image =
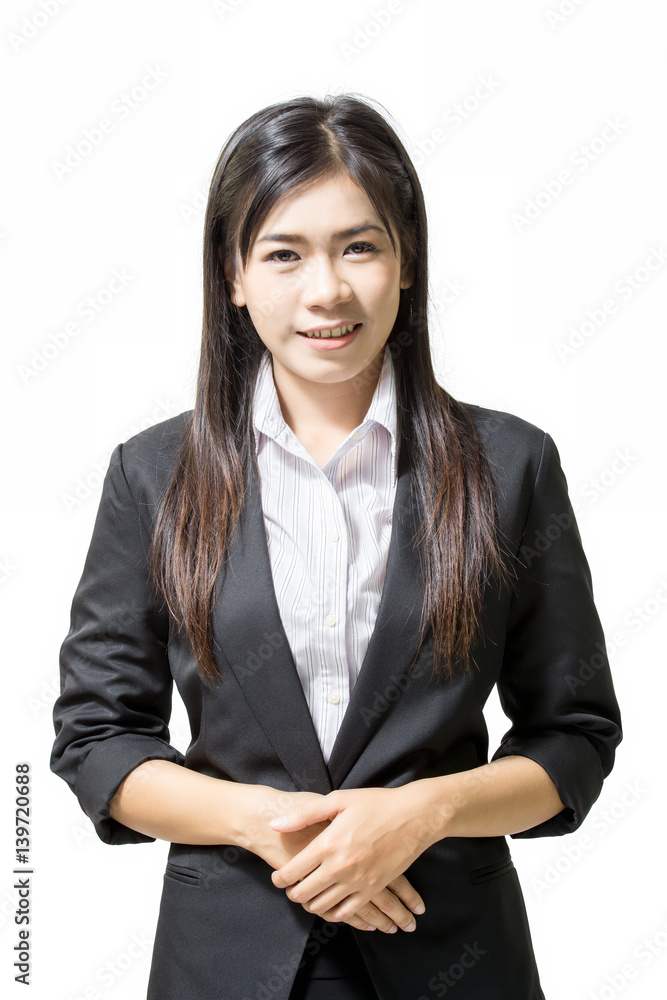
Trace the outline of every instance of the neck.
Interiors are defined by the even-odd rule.
[[[381,350],[377,357],[363,370],[351,379],[334,383],[316,383],[300,377],[273,360],[273,378],[283,417],[287,424],[298,437],[305,433],[311,435],[315,429],[320,433],[333,432],[342,432],[346,435],[362,423],[367,413],[378,383],[385,353]]]

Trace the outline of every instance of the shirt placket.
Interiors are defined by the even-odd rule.
[[[320,566],[323,591],[320,604],[323,617],[321,625],[323,669],[321,673],[321,703],[324,716],[323,751],[327,761],[349,700],[349,680],[346,659],[347,588],[348,562],[348,543],[343,505],[330,477],[335,477],[340,459],[326,473],[319,469],[320,500],[324,518],[324,528],[321,538]]]

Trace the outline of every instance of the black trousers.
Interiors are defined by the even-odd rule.
[[[304,950],[304,966],[298,971],[288,1000],[379,1000],[368,972],[351,927],[343,922],[329,923],[317,916]],[[382,933],[377,931],[365,933]]]

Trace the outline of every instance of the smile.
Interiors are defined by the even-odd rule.
[[[332,328],[322,328],[307,332],[297,331],[301,336],[305,336],[309,338],[320,338],[324,339],[335,338],[341,338],[353,332],[360,324],[346,324],[348,325],[339,326]]]
[[[362,325],[363,324],[350,324],[325,330],[319,330],[303,333],[299,332],[299,336],[308,341],[309,347],[321,352],[340,350],[351,344],[355,340]]]

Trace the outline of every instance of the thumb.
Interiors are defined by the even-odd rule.
[[[331,803],[326,801],[326,796],[322,796],[320,800],[297,807],[282,816],[271,819],[270,826],[280,832],[294,832],[314,824],[325,821],[335,816],[338,811]]]

